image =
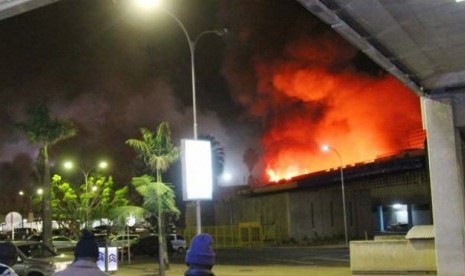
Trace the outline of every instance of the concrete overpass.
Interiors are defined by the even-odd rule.
[[[465,120],[465,2],[452,0],[408,0],[404,1],[382,0],[297,0],[310,12],[332,27],[335,31],[410,88],[421,98],[423,122],[427,135],[427,145],[430,172],[438,275],[465,275],[465,205],[464,186]]]
[[[35,9],[58,1],[60,0],[0,0],[0,20],[1,20]]]

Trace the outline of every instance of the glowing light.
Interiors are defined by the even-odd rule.
[[[397,203],[395,204],[393,204],[392,207],[397,210],[400,210],[404,208],[404,205]]]
[[[106,169],[108,167],[108,163],[105,161],[101,161],[100,163],[99,161],[98,167],[102,169]]]
[[[299,167],[294,166],[290,166],[285,169],[279,168],[279,170],[268,168],[266,171],[268,178],[271,182],[277,182],[283,180],[289,180],[296,176],[301,175],[308,173],[308,170],[302,169],[297,168]]]
[[[72,169],[73,167],[73,163],[70,161],[66,161],[63,163],[63,167],[66,169]]]
[[[136,0],[136,5],[141,8],[153,8],[157,7],[161,4],[161,0]]]
[[[228,182],[232,180],[232,174],[228,172],[223,172],[222,176],[222,180],[225,182]]]
[[[21,191],[19,191],[19,195],[22,196],[24,195],[24,193],[21,189]]]
[[[210,141],[196,140],[190,140],[184,139],[181,141],[182,149],[182,163],[183,185],[183,196],[184,200],[206,200],[212,198],[212,188],[213,182],[212,173],[212,169],[211,146]]]
[[[37,193],[38,195],[42,195],[43,194],[43,190],[44,189],[41,188],[37,189]]]

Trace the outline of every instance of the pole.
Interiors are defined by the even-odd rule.
[[[191,68],[192,97],[193,111],[193,127],[194,139],[196,140],[198,139],[197,120],[196,94],[195,59],[195,47],[198,41],[203,35],[208,34],[215,34],[221,36],[223,33],[217,30],[210,30],[204,31],[197,35],[196,40],[191,40],[188,32],[184,25],[173,13],[166,9],[161,9],[165,12],[175,20],[181,28],[187,40],[190,52]],[[199,199],[196,202],[196,230],[197,234],[201,234],[201,205]]]
[[[345,242],[346,246],[349,246],[348,235],[347,217],[346,212],[345,193],[344,177],[343,170],[343,164],[342,159],[338,151],[331,147],[327,147],[330,149],[335,152],[340,162],[340,172],[341,188],[342,198],[343,216],[344,230]]]
[[[347,247],[349,245],[348,238],[348,232],[346,208],[345,195],[345,189],[343,172],[342,161],[341,163],[340,173],[341,175],[341,188],[342,196],[343,214],[344,225],[345,243]]]
[[[81,169],[82,172],[84,176],[85,186],[86,199],[85,202],[85,229],[89,229],[88,226],[89,212],[88,199],[89,201],[88,188],[88,175],[90,172],[90,170],[87,172]]]

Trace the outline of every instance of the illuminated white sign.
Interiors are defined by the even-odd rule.
[[[117,247],[108,247],[107,255],[108,265],[108,271],[116,271],[118,267],[118,256]],[[105,271],[105,247],[99,247],[99,256],[97,261],[97,265],[101,271]]]
[[[183,200],[212,200],[212,195],[213,178],[212,175],[212,158],[210,141],[198,140],[190,140],[184,139],[181,141],[182,155],[182,164],[183,186]]]

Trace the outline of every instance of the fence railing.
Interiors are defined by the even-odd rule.
[[[235,226],[202,226],[202,232],[208,233],[213,237],[214,243],[214,248],[236,248],[259,247],[265,245],[278,245],[283,243],[288,237],[287,233],[281,231],[274,225],[264,226],[256,222],[245,222]],[[189,227],[183,230],[183,234],[188,243],[196,234],[196,227]]]

